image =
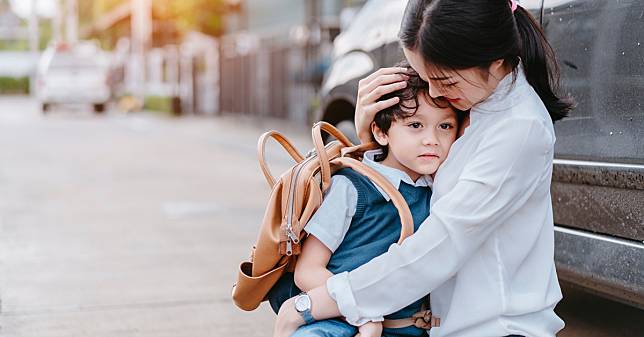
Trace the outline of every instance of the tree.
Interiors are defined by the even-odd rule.
[[[164,16],[168,19],[172,20],[177,24],[180,31],[183,32],[194,30],[213,36],[221,36],[225,31],[224,16],[230,9],[225,0],[174,0],[154,3],[154,9],[162,20]]]
[[[220,36],[225,33],[225,16],[228,12],[241,10],[238,2],[234,5],[230,5],[231,1],[221,0],[152,0],[155,29],[153,36],[161,45],[175,40],[188,31],[198,31],[213,36]],[[95,0],[91,1],[78,1],[81,27],[89,27],[103,16],[121,5],[126,4],[133,0]],[[106,31],[98,32],[92,32],[92,36],[101,40],[104,47],[110,48],[120,37],[129,34],[129,25],[122,22]]]

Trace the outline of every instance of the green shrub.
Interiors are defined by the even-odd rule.
[[[179,116],[182,114],[181,107],[181,103],[178,97],[158,96],[146,96],[144,103],[144,109],[147,110],[156,111],[173,115],[174,116]]]
[[[29,94],[29,78],[27,77],[14,78],[12,77],[0,77],[0,94]]]
[[[144,109],[146,110],[157,111],[167,113],[171,113],[172,110],[171,99],[170,97],[162,96],[146,96],[144,103]]]

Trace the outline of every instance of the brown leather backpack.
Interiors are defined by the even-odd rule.
[[[407,237],[412,234],[414,229],[412,215],[403,197],[393,185],[377,172],[359,161],[363,152],[378,145],[370,144],[355,146],[339,130],[324,121],[314,124],[312,135],[315,148],[305,157],[278,131],[270,131],[263,134],[258,141],[258,155],[261,168],[272,191],[260,228],[258,239],[253,247],[249,260],[241,263],[239,267],[237,282],[233,287],[232,296],[234,302],[239,308],[249,311],[257,308],[284,272],[293,270],[299,254],[301,245],[307,235],[303,228],[322,202],[324,193],[330,186],[330,178],[332,173],[344,167],[349,167],[369,178],[390,196],[400,215],[402,226],[399,244]],[[269,138],[275,139],[290,155],[297,163],[275,180],[265,162],[265,145]],[[322,138],[322,130],[338,139],[324,145]]]

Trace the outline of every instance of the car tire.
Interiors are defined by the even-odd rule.
[[[50,104],[48,103],[42,103],[41,108],[43,114],[47,114],[50,108]]]
[[[105,103],[101,103],[97,104],[94,104],[93,107],[95,113],[100,114],[104,113],[105,109]]]

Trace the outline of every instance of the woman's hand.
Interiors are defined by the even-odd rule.
[[[395,67],[389,68],[382,68],[363,79],[359,81],[357,101],[355,115],[355,124],[358,137],[362,143],[367,143],[372,141],[371,124],[377,112],[394,105],[399,102],[399,98],[395,97],[384,101],[377,101],[384,95],[406,87],[408,76],[405,75],[407,68]]]

